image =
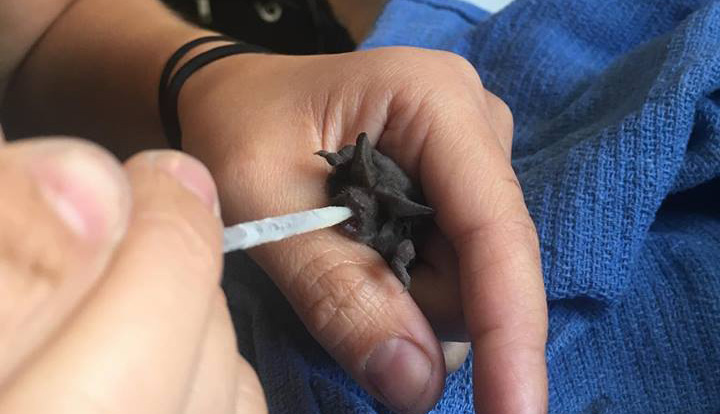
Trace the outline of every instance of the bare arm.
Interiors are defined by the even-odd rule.
[[[166,146],[157,114],[156,91],[159,75],[167,58],[181,44],[206,32],[181,20],[157,0],[28,0],[24,1],[0,0],[0,92],[0,121],[4,126],[8,137],[55,134],[66,134],[80,136],[96,141],[124,158],[142,149]],[[366,36],[386,0],[375,0],[359,3],[354,0],[329,0],[339,18],[349,29],[355,39],[360,40]]]
[[[0,97],[4,90],[12,73],[20,64],[31,48],[51,25],[74,0],[44,0],[19,2],[11,0],[0,0],[0,55],[2,59],[0,63]]]
[[[12,0],[0,0],[0,55],[5,57],[0,65],[0,86],[4,86],[3,102],[1,116],[8,137],[44,134],[72,134],[92,139],[104,145],[123,157],[144,148],[164,146],[164,142],[156,107],[156,89],[162,68],[169,55],[184,42],[202,35],[204,31],[185,23],[156,0],[30,0],[19,2]]]

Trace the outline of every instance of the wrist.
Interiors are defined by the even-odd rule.
[[[278,81],[276,68],[285,67],[285,61],[295,57],[257,53],[241,53],[217,60],[198,70],[189,78],[180,91],[177,103],[177,111],[182,131],[182,145],[184,150],[196,156],[211,150],[216,153],[224,153],[223,149],[218,147],[220,143],[209,143],[213,136],[211,129],[216,126],[208,124],[203,116],[207,109],[220,111],[223,107],[232,107],[232,112],[236,114],[233,121],[240,123],[247,119],[256,119],[248,113],[269,110],[264,104],[267,88]],[[217,127],[227,129],[227,125]]]
[[[182,130],[179,118],[178,103],[179,95],[185,84],[193,75],[207,66],[227,58],[248,53],[265,53],[264,49],[224,36],[213,35],[200,37],[186,43],[175,52],[167,62],[161,76],[158,92],[160,117],[162,121],[164,132],[170,147],[176,149],[182,149]],[[207,43],[225,43],[210,48]],[[196,56],[191,56],[194,50]]]

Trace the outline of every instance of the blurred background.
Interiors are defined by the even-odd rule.
[[[351,51],[370,31],[386,0],[163,0],[187,19],[205,27],[227,34],[277,53],[298,54],[336,53]],[[513,0],[463,0],[493,12],[498,11]]]

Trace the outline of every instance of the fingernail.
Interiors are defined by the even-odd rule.
[[[371,354],[366,365],[365,372],[368,380],[384,398],[386,403],[395,411],[402,412],[413,408],[422,397],[428,387],[432,368],[429,358],[418,346],[404,339],[394,338],[379,344]]]
[[[74,149],[57,151],[44,157],[30,168],[38,183],[42,194],[64,223],[78,236],[94,240],[106,237],[115,229],[119,228],[123,206],[128,201],[122,199],[123,195],[120,173],[113,170],[109,161],[104,161],[102,155]]]
[[[444,361],[445,359],[446,374],[450,374],[456,371],[461,367],[462,367],[468,356],[471,344],[468,342],[448,342],[441,342],[441,346],[443,353]]]
[[[197,160],[189,156],[175,152],[167,152],[163,151],[155,160],[156,166],[170,174],[174,177],[187,189],[197,196],[216,216],[220,217],[220,210],[215,183],[211,175],[205,166]]]

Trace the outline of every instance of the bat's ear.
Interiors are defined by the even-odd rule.
[[[340,149],[337,153],[333,153],[323,150],[318,151],[314,154],[320,156],[326,159],[326,160],[331,166],[336,167],[344,164],[353,159],[355,151],[355,145],[348,145]]]
[[[355,148],[355,151],[351,167],[352,178],[358,183],[368,188],[372,188],[376,184],[377,180],[376,168],[375,167],[372,158],[372,149],[366,133],[363,132],[358,136]]]
[[[382,189],[378,189],[375,193],[381,203],[388,205],[391,213],[397,217],[406,217],[425,216],[434,214],[434,210],[430,207],[415,202],[402,195]]]
[[[325,158],[329,165],[333,166],[334,167],[342,163],[342,158],[339,154],[335,153],[331,153],[327,151],[323,150],[322,150],[315,152],[315,155],[318,155],[324,158]]]

